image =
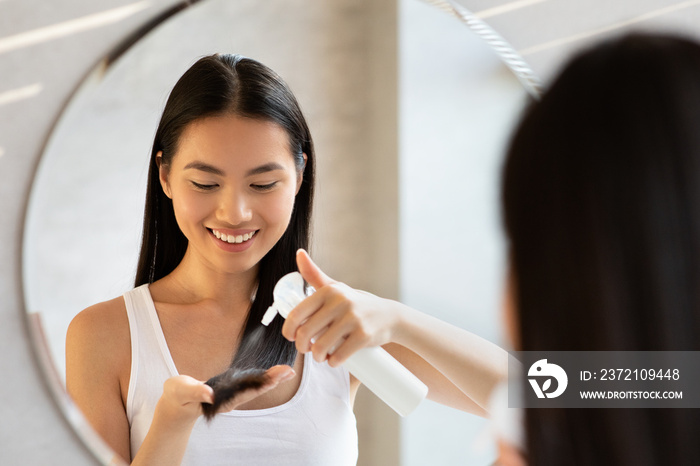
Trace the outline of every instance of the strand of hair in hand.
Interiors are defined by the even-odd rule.
[[[243,370],[235,368],[231,368],[224,372],[204,382],[214,390],[214,401],[212,404],[206,403],[202,403],[203,414],[207,421],[211,420],[222,406],[233,399],[236,395],[246,390],[253,389],[259,389],[269,382],[270,378],[264,369],[247,369]]]

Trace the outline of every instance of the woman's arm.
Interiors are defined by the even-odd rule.
[[[283,334],[289,339],[295,341],[300,352],[312,351],[317,361],[327,360],[331,366],[341,365],[353,352],[367,346],[382,346],[429,386],[429,398],[441,403],[479,415],[485,415],[490,392],[507,375],[507,352],[496,345],[478,336],[397,302],[355,290],[326,276],[310,259],[303,250],[297,256],[299,270],[307,281],[317,289],[316,293],[305,300],[290,313],[283,328]]]
[[[492,391],[498,383],[507,377],[507,352],[496,345],[472,333],[431,316],[396,302],[391,303],[398,307],[399,322],[393,335],[392,343],[385,345],[386,349],[422,380],[429,380],[429,398],[440,403],[483,416],[487,414],[488,403]],[[461,394],[467,395],[466,401]]]
[[[128,463],[130,458],[129,427],[122,396],[124,381],[119,378],[130,366],[130,343],[129,328],[125,310],[117,299],[107,302],[98,304],[81,312],[72,321],[66,334],[66,387],[68,392],[94,429],[117,454]]]

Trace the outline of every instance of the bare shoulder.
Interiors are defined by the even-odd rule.
[[[99,303],[89,307],[77,314],[70,323],[68,330],[68,334],[81,339],[91,339],[104,340],[102,339],[112,340],[129,335],[129,328],[126,310],[126,306],[122,297],[118,297],[111,300]]]
[[[129,325],[126,313],[126,307],[122,296],[114,299],[96,304],[85,309],[75,316],[69,325],[66,337],[66,355],[68,364],[70,358],[80,358],[86,363],[86,359],[94,359],[106,369],[115,369],[122,366],[130,357],[130,342]]]
[[[131,357],[130,330],[124,301],[121,297],[88,307],[75,316],[69,326],[66,337],[66,387],[69,394],[99,435],[123,458],[130,458],[129,441],[129,426],[125,407],[130,373]]]

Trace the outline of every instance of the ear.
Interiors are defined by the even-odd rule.
[[[169,167],[162,163],[162,151],[159,151],[156,155],[156,163],[158,167],[159,171],[159,177],[160,183],[164,193],[168,198],[172,199],[170,187],[168,178],[169,174]]]
[[[308,158],[306,154],[307,153],[302,153],[304,161],[304,163],[302,167],[297,173],[297,183],[296,187],[295,196],[299,191],[303,182],[303,176]]]

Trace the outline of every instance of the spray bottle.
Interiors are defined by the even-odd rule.
[[[380,347],[368,347],[359,350],[347,359],[344,365],[352,374],[389,406],[402,416],[406,416],[415,409],[426,396],[428,391],[428,387],[384,350]],[[281,278],[276,285],[273,292],[274,303],[263,316],[262,323],[267,326],[278,313],[285,319],[291,310],[307,297],[304,288],[304,280],[300,273],[292,272]],[[313,288],[309,287],[312,293]]]

